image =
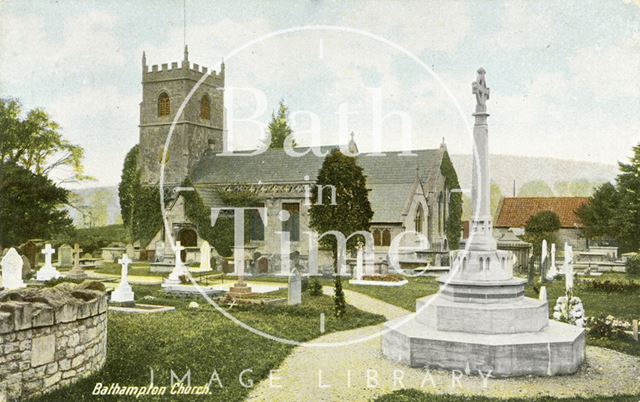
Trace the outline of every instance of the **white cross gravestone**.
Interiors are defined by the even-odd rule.
[[[200,268],[201,270],[210,271],[212,270],[211,265],[211,247],[207,241],[205,240],[202,244],[200,248]]]
[[[11,248],[0,262],[2,269],[3,286],[6,290],[24,288],[26,286],[22,278],[23,259],[14,248]]]
[[[48,281],[54,279],[60,278],[61,275],[52,264],[52,256],[55,252],[55,249],[52,248],[50,244],[47,243],[42,251],[45,256],[45,263],[36,274],[36,281]]]
[[[119,283],[111,295],[110,301],[118,303],[134,303],[134,293],[128,281],[128,267],[131,261],[126,253],[118,261],[118,263],[121,264],[121,278]]]
[[[556,247],[555,243],[551,243],[551,250],[550,265],[549,269],[547,273],[547,280],[552,280],[558,275],[558,271],[555,260],[556,248]]]
[[[539,298],[540,301],[547,301],[547,290],[546,286],[542,286],[540,289]]]
[[[163,283],[162,286],[170,286],[179,285],[181,282],[180,277],[187,274],[187,270],[181,259],[181,251],[185,249],[182,245],[180,241],[176,241],[174,249],[174,258],[175,262],[173,270]]]
[[[298,270],[294,268],[291,272],[289,277],[288,290],[288,305],[298,305],[302,303],[302,277]]]

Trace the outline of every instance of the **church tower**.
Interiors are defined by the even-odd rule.
[[[176,122],[168,148],[164,177],[164,184],[170,187],[181,184],[200,157],[210,148],[216,151],[221,151],[223,142],[223,119],[224,61],[219,72],[211,71],[208,75],[208,69],[188,61],[188,47],[185,45],[184,56],[180,67],[176,61],[170,64],[154,65],[149,69],[144,52],[142,58],[142,84],[143,94],[140,106],[140,125],[138,166],[140,170],[142,184],[155,185],[159,183],[162,154],[169,131],[175,118]],[[188,95],[204,75],[207,76],[185,105],[177,120],[176,115]]]

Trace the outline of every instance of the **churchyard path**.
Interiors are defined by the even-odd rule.
[[[365,341],[343,346],[327,348],[298,346],[271,376],[255,386],[247,400],[254,401],[367,401],[402,388],[413,388],[437,394],[480,395],[492,398],[529,398],[536,396],[568,397],[578,395],[586,396],[640,393],[640,358],[597,347],[587,347],[587,362],[576,375],[552,377],[527,377],[504,379],[483,378],[477,375],[467,376],[446,371],[409,368],[386,359],[381,355],[380,336]],[[344,290],[347,303],[365,311],[381,314],[390,319],[411,313],[406,310],[351,290]],[[334,333],[315,338],[311,343],[336,343],[365,337],[381,332],[382,324]],[[323,287],[323,293],[333,295],[333,287]]]

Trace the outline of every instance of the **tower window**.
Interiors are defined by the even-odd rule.
[[[210,116],[210,101],[208,96],[204,95],[201,100],[200,105],[200,113],[199,117],[205,120],[209,120]]]
[[[418,204],[417,208],[414,222],[415,230],[418,234],[423,232],[423,226],[424,214],[423,209],[421,204]]]
[[[158,99],[158,116],[169,116],[170,114],[170,99],[167,93],[161,93]]]

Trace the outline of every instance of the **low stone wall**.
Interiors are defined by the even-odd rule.
[[[95,282],[84,282],[79,285],[65,283],[49,288],[29,288],[0,292],[0,402],[27,398],[45,393],[59,387],[70,384],[99,370],[105,362],[107,343],[107,299],[102,284]]]

